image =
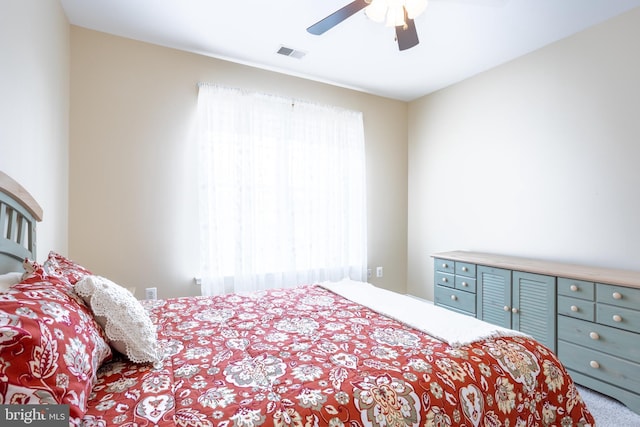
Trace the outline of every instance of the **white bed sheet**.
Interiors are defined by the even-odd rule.
[[[527,336],[521,332],[497,326],[469,316],[457,313],[422,300],[377,287],[369,283],[346,279],[339,282],[324,282],[319,285],[350,300],[368,307],[373,310],[407,324],[455,347],[464,346],[483,339],[511,336]]]

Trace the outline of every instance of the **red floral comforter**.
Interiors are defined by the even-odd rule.
[[[162,366],[141,365],[115,360],[102,367],[90,398],[89,409],[84,420],[86,425],[161,426],[501,426],[576,426],[593,424],[593,418],[585,407],[572,381],[554,355],[544,346],[532,340],[515,337],[486,340],[456,349],[397,321],[387,318],[318,286],[304,286],[287,290],[274,290],[246,296],[230,295],[147,301],[146,306],[157,325],[166,358]]]

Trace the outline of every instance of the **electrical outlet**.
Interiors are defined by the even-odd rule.
[[[380,266],[376,268],[376,277],[380,278],[383,277],[383,268],[384,267]]]
[[[145,299],[149,300],[153,300],[157,299],[157,288],[155,287],[151,287],[149,288],[145,288]]]
[[[367,270],[367,278],[371,278],[372,276],[372,270],[373,269],[369,268]]]

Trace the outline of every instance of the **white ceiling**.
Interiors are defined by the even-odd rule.
[[[431,0],[426,11],[415,20],[420,45],[400,53],[394,38],[394,29],[372,21],[361,11],[321,36],[310,35],[305,29],[352,0],[60,0],[71,24],[124,37],[329,83],[399,100],[409,101],[442,88],[580,31],[640,5],[640,0]],[[281,45],[307,53],[302,59],[276,54]]]

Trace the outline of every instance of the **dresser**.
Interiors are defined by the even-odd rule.
[[[475,317],[476,313],[476,265],[472,263],[442,259],[436,259],[435,278],[436,288],[434,304],[443,306],[460,313],[470,315]]]
[[[434,254],[434,304],[492,323],[521,331],[532,336],[556,352],[575,382],[617,399],[634,411],[640,414],[640,272],[593,267],[477,252],[453,251]]]

